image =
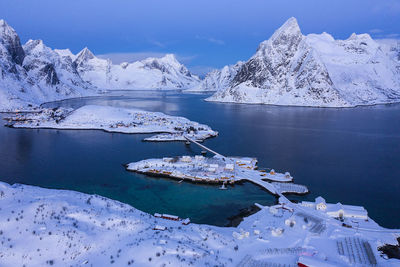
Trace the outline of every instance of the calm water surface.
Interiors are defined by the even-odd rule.
[[[383,226],[400,229],[400,105],[390,105],[341,109],[330,109],[213,103],[203,101],[206,95],[193,95],[174,92],[124,92],[120,91],[107,96],[68,100],[46,104],[49,108],[55,106],[77,107],[87,104],[93,104],[139,108],[182,116],[209,125],[220,132],[219,137],[204,141],[206,145],[225,155],[249,156],[258,158],[260,167],[273,168],[278,171],[291,171],[296,183],[308,185],[311,193],[303,197],[290,197],[299,200],[310,200],[322,194],[328,201],[365,206],[371,217]],[[148,158],[198,154],[201,150],[193,145],[187,146],[180,142],[168,143],[151,143],[140,141],[150,135],[138,135],[114,134],[91,130],[47,130],[11,129],[0,126],[0,180],[10,183],[22,183],[51,188],[69,189],[87,193],[94,193],[124,202],[149,213],[159,212],[176,214],[182,217],[190,217],[194,222],[221,225],[225,225],[229,218],[255,202],[268,205],[274,203],[276,199],[256,186],[249,183],[232,187],[227,190],[219,190],[217,186],[198,185],[159,178],[149,177],[125,171],[121,164]]]

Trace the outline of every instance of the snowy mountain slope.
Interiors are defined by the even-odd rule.
[[[77,55],[74,62],[80,75],[84,80],[101,89],[184,89],[198,84],[200,80],[197,76],[192,75],[186,67],[177,61],[174,55],[168,54],[161,58],[149,58],[131,63],[125,62],[115,66],[110,60],[97,58],[89,49],[85,48]]]
[[[41,40],[30,40],[23,47],[18,36],[14,29],[7,24],[4,20],[0,20],[0,67],[1,71],[0,80],[0,111],[5,111],[18,108],[25,108],[29,106],[36,106],[43,102],[65,98],[95,94],[94,88],[82,80],[74,67],[71,57],[66,56],[62,56],[45,46]]]
[[[74,55],[69,49],[52,49],[48,47],[40,40],[30,40],[22,47],[17,32],[3,20],[0,21],[0,111],[5,111],[36,106],[44,102],[73,97],[96,95],[100,89],[182,89],[192,87],[198,84],[201,80],[196,76],[191,74],[185,66],[178,62],[174,55],[168,54],[161,58],[148,58],[144,60],[131,63],[123,63],[119,65],[113,65],[110,60],[99,59],[85,47],[78,55]]]
[[[255,55],[242,65],[238,72],[231,82],[231,86],[217,92],[207,100],[212,101],[285,105],[332,107],[341,107],[396,102],[400,101],[400,89],[399,62],[393,54],[393,43],[391,46],[392,50],[375,41],[368,34],[352,35],[348,40],[335,40],[328,33],[303,35],[295,18],[291,18],[268,39],[260,44]]]
[[[244,63],[240,61],[233,65],[228,65],[219,70],[214,70],[208,73],[202,81],[196,86],[185,90],[187,92],[209,92],[221,90],[229,87],[233,79],[236,75],[238,71],[243,64]]]
[[[89,84],[83,81],[76,70],[71,57],[68,55],[61,55],[43,44],[42,40],[29,40],[23,47],[26,54],[23,64],[23,67],[27,70],[29,75],[35,82],[35,83],[44,86],[56,86],[55,93],[68,97],[70,95],[85,95],[85,90],[92,88]],[[56,98],[56,96],[50,96],[50,98]],[[54,92],[43,92],[50,94]]]

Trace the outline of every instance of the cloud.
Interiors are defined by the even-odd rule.
[[[195,38],[199,40],[204,40],[214,44],[221,45],[225,45],[225,42],[223,40],[217,39],[210,37],[202,37],[198,35],[196,35]]]
[[[150,57],[154,57],[159,58],[164,56],[168,53],[156,52],[129,52],[127,53],[109,53],[98,55],[96,55],[97,57],[105,59],[110,59],[113,63],[114,64],[119,64],[123,62],[132,62],[142,60]],[[179,55],[175,54],[177,60],[183,64],[187,64],[197,57],[197,55]]]
[[[398,33],[391,33],[387,34],[378,34],[374,35],[374,38],[379,39],[400,39],[400,34]]]
[[[381,29],[371,29],[369,32],[373,34],[376,34],[381,33],[384,31]]]
[[[153,45],[161,48],[164,48],[168,45],[166,44],[156,40],[150,40],[149,43]]]
[[[390,33],[392,34],[388,34],[384,35],[385,38],[396,39],[400,37],[400,34],[398,33]]]

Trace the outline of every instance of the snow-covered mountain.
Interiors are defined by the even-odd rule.
[[[14,29],[7,24],[4,20],[0,20],[0,67],[1,71],[0,80],[0,111],[3,111],[31,106],[35,106],[43,102],[55,100],[70,97],[89,95],[95,94],[95,90],[92,86],[81,79],[74,66],[72,60],[69,56],[62,56],[44,45],[41,40],[29,40],[23,47],[18,36]]]
[[[336,40],[328,33],[303,35],[295,18],[291,18],[268,39],[260,44],[255,55],[242,65],[228,86],[218,91],[206,100],[213,101],[248,103],[256,103],[280,105],[314,106],[327,107],[341,107],[396,102],[400,102],[400,44],[395,42],[379,42],[372,39],[368,34],[352,35],[346,40]]]
[[[86,48],[75,56],[69,49],[52,49],[48,47],[40,40],[30,40],[22,46],[19,37],[13,28],[8,25],[4,20],[0,20],[0,111],[4,111],[35,106],[44,102],[73,97],[96,95],[100,89],[184,89],[198,85],[200,79],[196,76],[191,74],[185,66],[178,62],[174,55],[168,54],[161,58],[148,58],[137,62],[114,65],[108,60],[98,58]]]
[[[244,63],[240,61],[233,65],[228,65],[219,70],[214,70],[208,73],[202,81],[196,86],[184,91],[191,92],[211,92],[220,90],[229,87],[231,82],[236,75],[238,71],[243,64]]]
[[[110,60],[97,58],[89,49],[84,48],[76,57],[74,62],[80,75],[84,80],[101,89],[183,89],[195,86],[201,81],[197,76],[191,74],[185,66],[178,62],[174,55],[168,54],[161,58],[149,58],[131,63],[125,62],[115,66]]]

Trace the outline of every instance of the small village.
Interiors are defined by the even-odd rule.
[[[180,180],[178,182],[186,181],[198,183],[217,184],[223,184],[220,188],[225,190],[227,185],[232,185],[236,183],[245,181],[253,183],[261,187],[277,197],[283,193],[304,194],[308,193],[307,187],[303,185],[292,184],[293,178],[289,172],[279,173],[272,169],[268,171],[261,169],[259,170],[257,164],[258,162],[256,158],[246,157],[226,157],[215,151],[186,136],[187,144],[193,143],[203,149],[204,155],[207,151],[215,155],[212,157],[206,157],[202,155],[174,157],[165,157],[161,159],[149,159],[136,162],[130,163],[125,166],[127,170],[154,176],[158,176],[171,178]]]
[[[275,195],[275,190],[270,190],[275,186],[279,192],[303,194],[308,192],[307,188],[302,185],[292,184],[293,178],[289,172],[283,173],[278,173],[272,169],[269,171],[257,169],[257,161],[255,158],[239,157],[221,157],[217,155],[213,157],[206,157],[202,155],[196,155],[193,157],[189,156],[175,157],[165,157],[161,159],[150,159],[132,163],[126,165],[127,170],[154,176],[168,177],[182,181],[186,181],[199,183],[218,184],[222,184],[221,189],[226,189],[226,185],[232,185],[239,182],[246,181],[252,182],[257,184],[268,190]]]

